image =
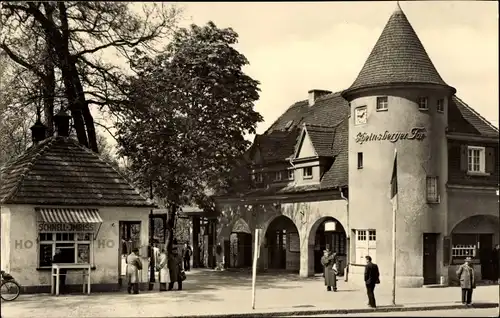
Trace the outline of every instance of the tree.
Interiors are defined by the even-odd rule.
[[[121,116],[124,120],[116,124],[120,154],[127,157],[139,188],[147,189],[152,181],[155,196],[165,198],[169,211],[169,228],[173,230],[175,217],[180,206],[194,203],[204,208],[213,210],[214,206],[207,189],[216,190],[227,188],[229,184],[226,177],[233,169],[234,165],[248,147],[249,142],[244,139],[245,133],[255,133],[256,124],[262,120],[262,116],[253,109],[254,103],[259,97],[258,82],[244,73],[242,69],[249,61],[233,47],[239,36],[231,28],[219,29],[212,21],[204,27],[194,26],[177,30],[163,53],[154,58],[142,57],[134,62],[139,74],[130,80],[128,102],[121,108]],[[170,230],[167,249],[171,250],[173,234]]]
[[[106,106],[111,111],[120,104],[123,93],[122,88],[125,80],[124,71],[115,64],[105,62],[102,58],[102,53],[109,50],[127,60],[154,51],[155,42],[167,36],[175,25],[179,12],[176,8],[153,4],[144,4],[142,14],[133,11],[130,3],[86,1],[80,2],[21,2],[11,1],[2,3],[1,16],[2,34],[0,48],[14,61],[37,76],[40,81],[46,103],[45,114],[50,129],[52,117],[50,103],[54,97],[55,83],[58,77],[64,89],[63,93],[70,111],[79,142],[98,153],[97,137],[89,105]]]

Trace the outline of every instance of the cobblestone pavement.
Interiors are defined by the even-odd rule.
[[[255,313],[261,313],[342,309],[357,309],[366,308],[367,301],[365,291],[339,280],[339,291],[335,293],[326,291],[321,277],[303,279],[293,274],[261,274],[257,280],[256,307],[253,311],[251,305],[251,275],[244,273],[218,272],[207,270],[196,270],[189,273],[184,285],[184,290],[159,293],[157,284],[154,291],[145,291],[138,295],[129,295],[125,292],[119,293],[106,293],[87,295],[63,295],[57,297],[45,294],[39,295],[21,295],[15,302],[2,302],[2,317],[136,317],[155,317]],[[397,303],[406,307],[456,305],[461,291],[456,287],[449,288],[418,288],[397,290]],[[498,286],[485,286],[476,288],[473,299],[477,303],[498,303]],[[382,285],[376,292],[378,306],[382,308],[391,304],[391,287]]]
[[[476,309],[454,310],[440,310],[424,311],[402,312],[386,312],[355,314],[331,315],[315,315],[309,317],[367,317],[365,316],[374,317],[385,317],[389,316],[400,317],[498,317],[498,308],[487,308],[485,309]]]

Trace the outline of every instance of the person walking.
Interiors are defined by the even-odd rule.
[[[168,289],[169,291],[173,289],[174,283],[177,282],[178,286],[178,290],[182,290],[182,274],[183,268],[182,270],[183,263],[181,255],[179,255],[178,249],[174,247],[174,248],[168,258],[168,266],[170,277],[170,281],[168,284]]]
[[[460,282],[460,286],[462,291],[462,303],[466,305],[471,305],[472,299],[472,293],[476,286],[474,268],[470,266],[471,258],[467,257],[462,265],[458,269],[456,273]]]
[[[142,270],[142,263],[139,257],[139,252],[138,248],[133,248],[131,253],[127,256],[126,260],[127,268],[126,272],[128,280],[128,286],[127,290],[130,295],[133,292],[133,294],[139,294],[139,270]]]
[[[192,254],[192,250],[188,242],[186,243],[185,243],[183,259],[184,263],[184,268],[186,271],[190,271],[190,263]]]
[[[492,281],[495,283],[500,283],[500,269],[499,271],[500,265],[500,244],[496,244],[492,252],[491,260],[492,264]]]
[[[160,253],[158,257],[157,269],[159,273],[158,278],[159,276],[159,290],[162,291],[167,291],[167,284],[171,283],[170,276],[170,272],[168,266],[168,257],[166,252],[164,248],[162,248]]]
[[[222,247],[219,242],[216,247],[216,265],[215,270],[221,271],[224,269],[223,258],[223,251]]]
[[[368,301],[368,305],[373,308],[376,308],[376,301],[374,293],[375,286],[380,283],[379,277],[380,275],[378,266],[372,262],[372,258],[369,256],[365,256],[366,262],[364,277],[366,287],[367,291]]]
[[[324,281],[326,288],[327,286],[327,291],[332,291],[337,292],[337,273],[338,275],[337,266],[337,259],[336,254],[332,253],[327,247],[324,252],[321,262],[324,268]]]

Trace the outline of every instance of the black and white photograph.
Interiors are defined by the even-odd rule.
[[[499,6],[497,1],[352,1],[212,2],[4,1],[0,2],[0,177],[1,317],[293,317],[393,316],[422,317],[499,317],[500,296]]]

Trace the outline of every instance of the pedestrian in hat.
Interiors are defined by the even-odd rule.
[[[472,293],[476,286],[474,268],[470,265],[471,261],[471,257],[466,257],[464,264],[461,265],[456,272],[460,282],[460,286],[462,291],[462,303],[465,305],[471,305],[472,297]]]
[[[139,248],[133,248],[131,254],[128,255],[126,259],[127,266],[126,273],[128,281],[128,286],[127,290],[130,295],[133,291],[133,294],[139,294],[139,270],[142,270],[142,264],[141,260],[139,256]]]

